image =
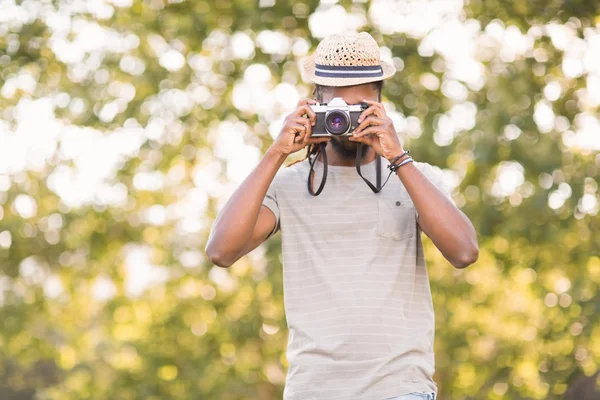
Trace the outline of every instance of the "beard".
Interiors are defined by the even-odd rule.
[[[330,143],[335,152],[343,159],[356,159],[357,148],[361,145],[361,143],[349,141],[346,137],[342,137],[332,136]],[[361,153],[361,159],[365,157],[369,149],[369,146],[363,145]]]

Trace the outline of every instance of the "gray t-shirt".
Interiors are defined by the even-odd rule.
[[[275,214],[277,221],[273,234],[280,230],[282,235],[284,303],[289,333],[286,357],[289,363],[283,400],[380,400],[417,391],[438,393],[434,379],[434,312],[415,206],[399,178],[393,174],[380,194],[375,194],[358,175],[354,167],[330,166],[325,187],[319,196],[313,197],[307,192],[308,159],[278,171],[263,202]],[[442,170],[427,163],[414,161],[414,165],[441,191],[450,199],[449,187],[444,183]],[[375,184],[375,161],[361,167],[362,174]],[[321,181],[323,164],[316,162],[314,190]],[[389,173],[387,160],[382,160],[382,183]]]

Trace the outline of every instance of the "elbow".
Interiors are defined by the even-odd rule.
[[[479,251],[477,245],[470,250],[463,253],[464,254],[457,259],[453,264],[455,268],[459,269],[463,269],[476,262],[479,256]]]
[[[207,254],[210,262],[215,265],[224,268],[226,268],[230,267],[233,263],[224,257],[219,254]]]
[[[213,264],[220,267],[227,268],[231,266],[235,261],[230,257],[228,257],[226,253],[218,249],[216,249],[210,243],[206,246],[205,251],[206,255],[209,261]]]

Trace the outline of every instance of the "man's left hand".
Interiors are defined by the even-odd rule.
[[[380,155],[390,161],[404,152],[392,120],[388,117],[382,104],[378,102],[370,100],[362,100],[370,105],[369,107],[362,112],[358,119],[359,125],[354,131],[352,136],[348,137],[350,141],[362,143],[369,145]]]

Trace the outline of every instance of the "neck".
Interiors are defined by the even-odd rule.
[[[331,145],[327,144],[325,148],[329,165],[334,166],[341,166],[354,167],[356,163],[356,156],[348,157],[344,157],[337,152]],[[368,146],[366,153],[361,160],[361,166],[375,160],[376,152],[372,148]],[[322,155],[318,155],[318,160],[323,162]]]

